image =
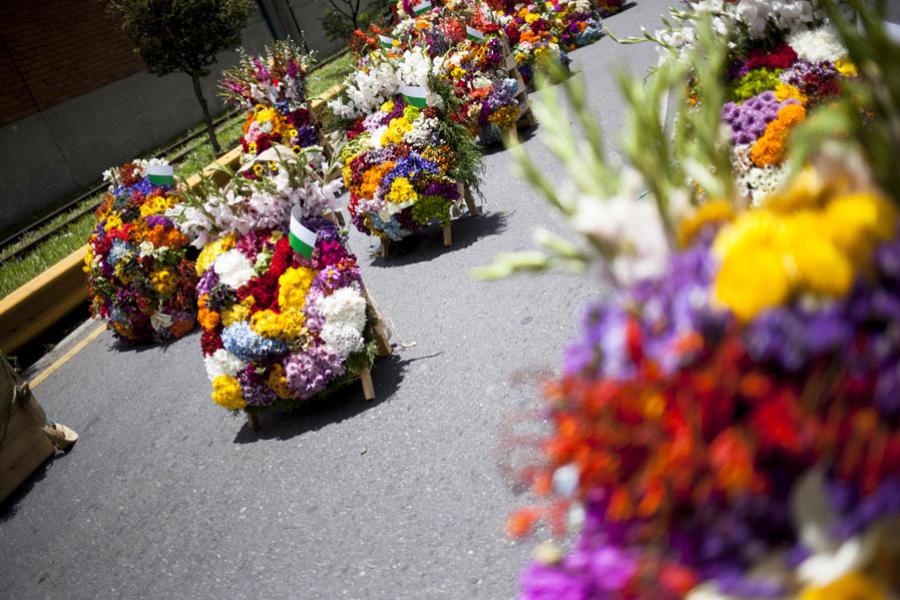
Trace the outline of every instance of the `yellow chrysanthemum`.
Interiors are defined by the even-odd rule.
[[[284,369],[280,364],[276,364],[272,368],[266,382],[279,398],[285,399],[293,397],[295,395],[290,388],[286,379]]]
[[[282,310],[301,310],[305,305],[306,297],[312,282],[315,275],[314,271],[305,267],[289,268],[279,277],[279,291],[278,302]]]
[[[177,199],[174,197],[156,197],[142,204],[140,211],[141,217],[145,217],[164,213],[165,212],[176,203]]]
[[[828,187],[823,179],[817,171],[811,167],[805,167],[802,171],[792,178],[784,187],[767,197],[765,201],[766,208],[779,212],[792,212],[802,209],[816,208],[822,204]]]
[[[278,115],[276,109],[272,107],[268,107],[258,111],[256,114],[256,122],[266,122],[274,120]]]
[[[713,296],[716,301],[730,309],[740,321],[748,321],[764,310],[776,307],[784,302],[788,297],[790,289],[789,279],[782,256],[767,247],[753,252],[735,252],[726,256],[721,265],[714,284]]]
[[[807,97],[798,87],[788,84],[781,84],[777,85],[774,91],[774,95],[779,102],[782,102],[788,99],[793,99],[804,105],[809,101]]]
[[[282,331],[281,338],[288,342],[298,339],[307,334],[305,316],[302,311],[293,309],[286,309],[280,315],[280,324]]]
[[[883,587],[875,580],[861,573],[851,572],[824,586],[811,586],[804,589],[798,596],[798,600],[886,600],[887,595]]]
[[[237,322],[244,321],[250,317],[250,311],[248,307],[241,303],[242,304],[235,304],[221,311],[220,316],[223,327],[227,327]]]
[[[282,328],[280,314],[268,309],[258,311],[253,314],[251,321],[251,328],[257,333],[263,336],[271,338],[279,338],[282,333]]]
[[[395,104],[393,100],[389,100],[382,104],[380,108],[381,112],[387,113],[391,113],[394,109],[395,108]]]
[[[409,201],[415,201],[418,197],[416,192],[407,178],[403,177],[397,177],[392,183],[390,191],[385,196],[386,201],[399,204]]]
[[[196,268],[198,275],[202,275],[211,266],[218,256],[234,247],[235,239],[234,234],[229,234],[206,245],[200,253],[196,262]]]
[[[246,406],[246,402],[242,395],[239,382],[233,377],[226,375],[220,375],[213,380],[212,385],[212,400],[218,404],[229,410],[243,410]]]

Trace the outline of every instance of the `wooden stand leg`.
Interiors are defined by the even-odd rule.
[[[469,188],[464,186],[463,191],[464,199],[470,216],[477,216],[480,212],[480,208],[476,205],[475,200]]]
[[[336,216],[337,220],[337,224],[338,224],[342,227],[346,226],[346,221],[343,212],[339,210],[338,210],[334,213]]]
[[[376,341],[378,350],[378,356],[383,357],[388,356],[392,354],[392,348],[390,342],[391,334],[377,304],[371,297],[368,290],[364,290],[364,296],[370,309],[374,314],[377,321],[375,328]]]
[[[370,401],[375,398],[375,392],[370,369],[367,367],[360,370],[359,374],[363,390],[364,398]]]
[[[389,248],[390,241],[386,238],[381,238],[381,242],[380,249],[379,253],[382,258],[386,258],[388,256]]]
[[[250,412],[246,412],[247,419],[248,425],[253,431],[259,430],[260,426],[258,416],[257,414]]]
[[[444,246],[452,246],[452,238],[451,223],[448,221],[443,224],[443,242]]]

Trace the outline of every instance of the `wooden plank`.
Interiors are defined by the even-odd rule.
[[[443,244],[446,248],[452,245],[452,235],[451,224],[448,220],[447,222],[443,223]]]
[[[55,453],[55,448],[40,428],[32,422],[31,426],[20,432],[13,438],[8,437],[0,448],[0,501],[6,498],[42,464]]]
[[[375,332],[378,349],[378,355],[382,357],[389,356],[392,352],[392,348],[390,344],[390,340],[391,334],[386,321],[381,312],[379,307],[369,293],[367,288],[364,288],[363,292],[367,303],[377,320],[375,327]]]

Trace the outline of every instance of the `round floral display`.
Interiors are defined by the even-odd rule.
[[[181,337],[193,329],[196,316],[195,288],[197,280],[189,250],[189,240],[164,213],[181,201],[170,184],[156,185],[150,181],[147,169],[152,164],[164,164],[161,160],[145,161],[139,160],[108,171],[103,176],[109,183],[109,190],[97,213],[98,222],[89,239],[85,261],[92,315],[105,321],[118,337],[138,342],[163,341]]]
[[[259,410],[273,407],[289,409],[353,379],[359,369],[370,366],[374,355],[373,319],[369,315],[365,293],[356,259],[346,248],[345,240],[337,226],[325,218],[311,217],[303,220],[303,225],[318,235],[311,258],[305,258],[293,250],[286,232],[280,229],[257,230],[243,236],[227,235],[207,245],[197,260],[197,270],[202,273],[198,286],[199,321],[203,329],[202,346],[207,373],[212,383],[212,400],[230,410]]]

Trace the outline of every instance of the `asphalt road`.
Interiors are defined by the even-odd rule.
[[[516,596],[516,579],[537,540],[514,544],[503,535],[504,520],[511,510],[527,503],[504,468],[511,455],[501,436],[502,423],[525,417],[538,403],[537,374],[555,370],[586,299],[602,292],[583,278],[563,275],[515,278],[496,283],[473,282],[468,269],[488,262],[497,252],[529,248],[536,225],[560,229],[560,222],[528,186],[512,174],[510,154],[499,149],[486,157],[485,216],[454,225],[455,246],[443,249],[439,231],[404,255],[387,261],[373,256],[374,245],[354,231],[351,237],[369,288],[407,346],[375,366],[376,401],[366,402],[356,387],[324,406],[295,415],[266,414],[259,434],[211,402],[196,333],[168,346],[136,350],[119,347],[107,331],[36,387],[36,394],[51,417],[76,429],[82,438],[70,454],[54,460],[20,491],[0,515],[0,597],[21,600],[35,598],[296,599],[504,599]],[[573,53],[573,69],[588,81],[590,105],[606,131],[614,136],[623,121],[622,103],[612,76],[619,68],[641,75],[656,62],[655,50],[648,46],[619,46],[605,39]],[[638,34],[641,25],[655,28],[668,0],[640,0],[637,5],[605,22],[619,34]],[[539,164],[553,165],[538,130],[525,144]]]

